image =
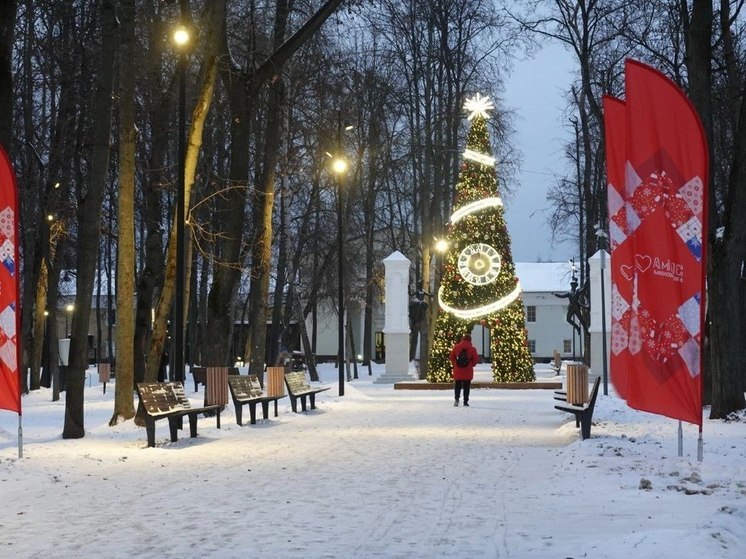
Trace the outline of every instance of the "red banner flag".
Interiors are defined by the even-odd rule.
[[[702,391],[701,386],[704,313],[704,277],[706,215],[707,153],[705,136],[695,111],[681,90],[670,80],[654,69],[635,61],[626,61],[626,79],[625,176],[623,238],[619,238],[612,256],[612,270],[623,280],[614,286],[618,297],[612,302],[613,312],[620,316],[618,324],[626,338],[629,365],[626,369],[626,400],[631,407],[702,425]]]
[[[20,362],[19,355],[18,335],[20,330],[18,275],[17,196],[15,177],[9,158],[4,149],[0,145],[0,409],[7,409],[21,414],[21,400],[19,366]]]
[[[623,300],[631,294],[630,278],[622,274],[622,270],[631,270],[631,262],[621,262],[623,251],[615,255],[616,248],[625,241],[628,235],[626,211],[625,178],[626,154],[626,107],[623,101],[607,95],[603,97],[605,146],[607,177],[607,197],[609,221],[609,248],[612,260],[611,273],[612,292],[611,297],[612,304],[611,315],[611,346],[609,368],[612,382],[619,396],[626,399],[627,389],[627,372],[630,367],[630,353],[628,349],[629,337],[629,325],[624,322],[626,309]]]

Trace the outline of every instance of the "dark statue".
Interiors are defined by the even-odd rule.
[[[568,299],[568,306],[566,320],[580,335],[582,326],[583,331],[587,331],[588,325],[583,313],[589,309],[589,305],[585,300],[585,288],[578,290],[578,282],[574,274],[571,280],[571,291],[563,293],[553,293],[556,297]]]
[[[425,301],[425,297],[430,295],[422,289],[422,282],[418,282],[418,289],[414,294],[409,305],[409,314],[410,324],[416,324],[425,318],[428,305]]]
[[[410,300],[409,307],[410,337],[410,350],[409,355],[410,361],[415,359],[418,340],[421,329],[422,323],[426,318],[428,305],[424,298],[431,295],[423,290],[423,281],[417,281],[417,289]]]

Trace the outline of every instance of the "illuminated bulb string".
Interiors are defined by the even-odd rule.
[[[465,149],[463,155],[464,159],[471,160],[484,165],[494,167],[495,165],[495,158],[485,154],[469,149]]]
[[[458,318],[469,320],[478,318],[485,315],[504,309],[519,298],[521,293],[520,283],[516,280],[516,286],[513,291],[504,297],[487,305],[471,309],[460,309],[450,306],[444,302],[442,297],[443,287],[441,286],[438,293],[438,300],[440,305],[443,310],[452,314]]]
[[[466,216],[486,208],[504,206],[500,197],[490,197],[488,198],[484,198],[474,202],[461,206],[458,210],[454,211],[451,217],[451,223],[455,223],[454,224]]]

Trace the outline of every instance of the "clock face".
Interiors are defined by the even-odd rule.
[[[484,285],[493,282],[497,277],[499,273],[501,264],[501,259],[496,249],[489,245],[482,243],[474,243],[463,249],[459,255],[457,264],[459,272],[464,279],[468,282],[475,285]]]

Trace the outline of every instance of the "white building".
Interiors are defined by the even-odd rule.
[[[563,262],[516,263],[516,273],[521,284],[523,301],[526,311],[526,324],[530,351],[535,360],[548,361],[552,357],[554,350],[558,350],[564,359],[572,359],[574,346],[576,359],[582,355],[581,338],[566,321],[568,300],[557,297],[553,293],[569,293],[572,273],[570,264]],[[335,310],[319,307],[316,342],[316,355],[323,359],[337,355],[337,321]],[[356,354],[362,354],[363,318],[361,305],[351,300],[346,310],[354,333]],[[375,360],[381,360],[380,350],[385,349],[384,324],[384,304],[374,307],[373,318],[373,347],[379,352]],[[486,358],[490,356],[488,330],[476,325],[472,333],[473,342],[479,354]],[[310,333],[312,327],[309,321],[307,327]],[[437,304],[431,298],[428,304]]]
[[[569,299],[556,297],[555,293],[566,293],[570,291],[570,283],[572,276],[572,270],[568,261],[562,262],[516,263],[516,274],[520,281],[523,294],[522,298],[526,312],[526,326],[528,333],[529,348],[533,357],[538,360],[551,359],[554,350],[558,350],[564,359],[573,358],[573,343],[575,347],[575,356],[579,359],[582,354],[581,336],[574,334],[574,329],[566,320]]]

